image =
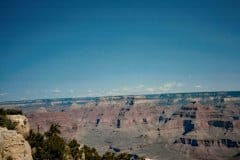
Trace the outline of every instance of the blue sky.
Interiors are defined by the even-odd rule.
[[[75,97],[132,94],[205,91],[240,90],[240,28],[240,2],[231,0],[219,0],[185,1],[144,1],[140,0],[134,1],[106,1],[102,0],[92,1],[81,1],[45,0],[37,2],[24,0],[22,1],[9,1],[1,2],[0,8],[0,101],[60,97]]]

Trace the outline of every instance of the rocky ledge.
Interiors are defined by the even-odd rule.
[[[26,117],[21,115],[12,115],[8,117],[19,124],[17,124],[16,128],[18,129],[14,130],[9,130],[6,128],[0,127],[0,159],[3,160],[10,160],[8,159],[17,160],[32,160],[31,149],[30,145],[29,144],[24,138],[24,136],[26,136],[29,130],[29,125]]]

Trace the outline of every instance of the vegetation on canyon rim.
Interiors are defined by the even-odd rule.
[[[133,155],[125,153],[120,153],[122,154],[116,155],[111,152],[107,152],[101,156],[98,153],[95,148],[90,147],[86,145],[82,147],[80,147],[80,145],[75,139],[71,140],[68,144],[61,136],[60,138],[60,126],[57,124],[52,124],[50,127],[49,131],[48,131],[43,134],[39,133],[35,133],[31,130],[29,135],[27,138],[28,141],[31,146],[33,154],[33,159],[38,160],[46,159],[47,160],[65,160],[69,159],[80,160],[84,159],[89,160],[130,160],[133,156]],[[143,158],[136,156],[139,160],[143,160]]]
[[[56,124],[52,124],[47,132],[43,134],[38,132],[36,133],[30,130],[29,134],[26,139],[29,143],[31,147],[32,151],[32,155],[34,160],[129,160],[134,157],[140,160],[143,160],[143,158],[133,155],[126,153],[121,153],[117,155],[111,152],[107,152],[101,156],[99,154],[95,148],[84,145],[81,148],[79,143],[73,138],[70,142],[66,142],[60,135],[61,134],[60,129],[60,125]],[[18,123],[12,121],[8,119],[7,115],[21,115],[23,114],[21,110],[11,109],[4,109],[0,108],[0,126],[5,127],[10,130],[15,130]],[[6,159],[12,159],[11,156]]]
[[[7,115],[22,115],[22,111],[21,110],[11,109],[4,109],[0,108],[0,125],[1,127],[5,127],[10,130],[14,130],[17,125],[17,123],[16,122],[12,122],[11,120],[7,118]]]

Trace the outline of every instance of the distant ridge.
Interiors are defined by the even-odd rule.
[[[144,96],[147,98],[154,98],[158,97],[160,98],[166,96],[182,95],[183,96],[190,96],[190,95],[194,97],[197,96],[205,96],[203,95],[212,96],[228,96],[235,97],[239,95],[240,93],[240,91],[209,91],[205,92],[180,92],[168,93],[150,94],[146,94],[128,95],[122,95],[104,96],[98,96],[88,97],[70,98],[72,97],[64,98],[48,98],[40,99],[24,100],[8,101],[4,101],[0,102],[0,107],[1,105],[16,104],[22,104],[33,103],[42,102],[49,103],[55,101],[85,101],[98,100],[102,98],[121,98],[131,96]]]
[[[147,98],[161,98],[167,96],[172,96],[176,95],[181,96],[179,95],[186,96],[190,96],[190,95],[194,97],[197,96],[205,96],[203,95],[212,96],[228,96],[235,97],[239,96],[240,92],[240,91],[210,91],[208,92],[184,92],[168,93],[150,94],[146,94],[128,95],[123,95],[105,96],[98,96],[88,97],[70,98],[71,97],[65,98],[52,98],[42,99],[24,100],[8,101],[4,101],[0,102],[0,106],[3,105],[23,104],[41,103],[49,103],[57,101],[75,101],[82,101],[84,104],[84,101],[88,102],[89,101],[96,101],[102,98],[107,98],[105,99],[114,98],[121,98],[131,96],[144,96]]]

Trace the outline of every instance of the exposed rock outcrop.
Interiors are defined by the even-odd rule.
[[[53,122],[61,125],[61,133],[66,138],[75,138],[84,143],[104,151],[111,146],[118,148],[122,151],[127,151],[137,153],[144,153],[147,157],[157,159],[169,159],[169,155],[176,159],[186,159],[185,155],[190,159],[196,158],[201,159],[228,159],[239,157],[240,149],[240,92],[211,92],[207,93],[195,93],[173,94],[154,95],[132,96],[100,97],[102,98],[70,99],[44,100],[48,102],[55,101],[60,102],[47,107],[47,103],[41,106],[46,106],[48,112],[26,112],[30,122],[31,128],[36,131],[45,132]],[[54,106],[57,109],[53,110]],[[164,158],[166,151],[167,155]]]
[[[17,133],[21,134],[25,137],[27,137],[27,134],[28,136],[30,130],[30,126],[28,120],[25,116],[21,115],[7,115],[7,116],[12,122],[16,122],[17,124],[16,129]]]
[[[13,130],[8,130],[5,128],[1,128],[0,126],[0,159],[2,160],[6,160],[12,158],[12,160],[32,160],[31,149],[30,145],[28,143],[21,134],[17,133],[17,131]]]

